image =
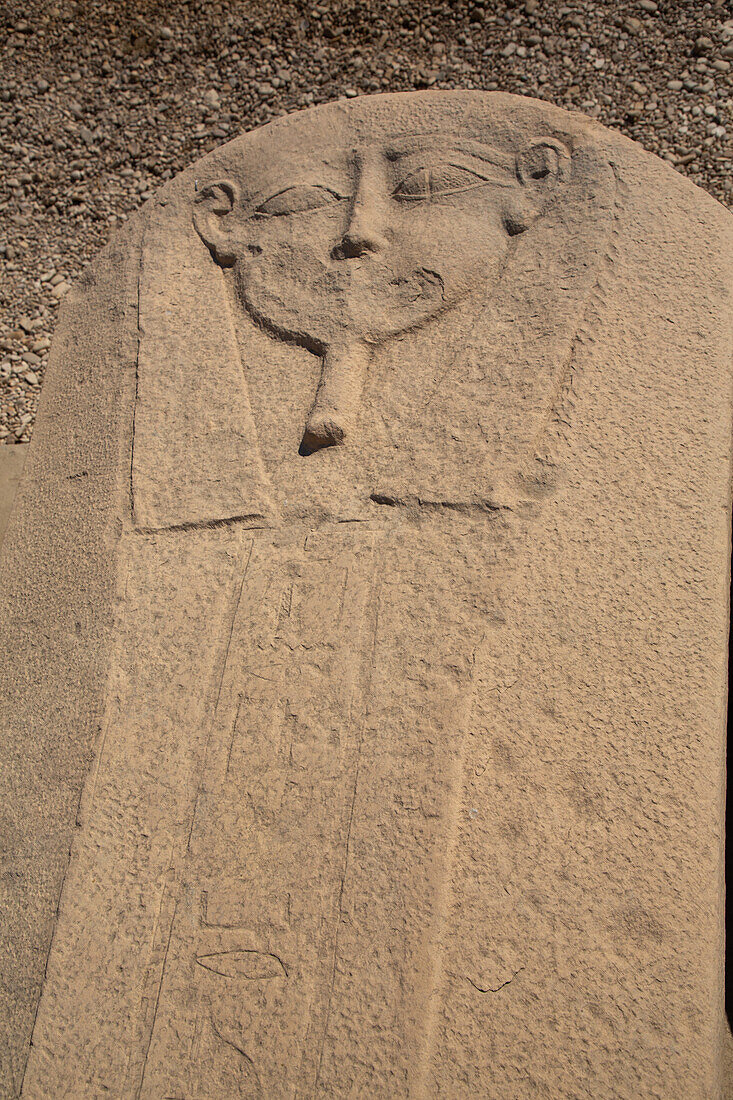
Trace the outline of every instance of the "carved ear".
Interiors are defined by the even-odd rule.
[[[239,201],[239,192],[236,184],[232,181],[224,180],[208,184],[198,193],[195,201],[197,205],[193,217],[195,228],[201,238],[211,251],[218,263],[223,266],[231,266],[235,261],[235,255],[232,249],[231,226],[227,223],[227,218]]]
[[[560,142],[550,137],[534,143],[530,148],[517,156],[516,173],[522,188],[507,196],[503,222],[507,231],[512,237],[527,230],[543,210],[549,198],[554,192],[559,181],[564,181],[569,177],[571,161],[568,149]]]
[[[569,152],[561,142],[551,138],[546,138],[535,143],[526,151],[518,155],[516,169],[518,178],[523,185],[543,189],[554,187],[557,181],[566,179],[569,174],[571,160]]]

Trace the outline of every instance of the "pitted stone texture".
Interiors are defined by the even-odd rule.
[[[27,654],[8,679],[16,725],[1,752],[7,874],[3,929],[5,1095],[225,1100],[237,1097],[705,1098],[722,1095],[722,822],[729,536],[733,234],[730,215],[652,156],[589,121],[529,99],[479,93],[428,93],[356,99],[285,118],[217,150],[164,188],[70,298],[2,569],[6,648]],[[23,561],[36,569],[32,596]]]
[[[15,497],[16,490],[21,477],[27,451],[27,445],[16,445],[2,448],[0,452],[0,547],[2,546],[2,542]]]

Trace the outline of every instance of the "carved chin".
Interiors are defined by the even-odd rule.
[[[276,264],[255,263],[242,273],[239,282],[240,297],[255,320],[279,334],[319,350],[336,342],[356,339],[369,343],[376,343],[421,324],[441,311],[447,305],[443,280],[439,273],[421,268],[400,274],[370,258],[333,265],[319,265],[318,269],[294,272]]]

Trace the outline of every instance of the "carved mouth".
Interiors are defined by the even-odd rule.
[[[446,302],[444,280],[438,272],[427,268],[418,268],[402,273],[371,259],[358,260],[320,265],[296,271],[288,270],[280,263],[256,262],[249,270],[242,288],[245,305],[255,320],[279,334],[303,343],[315,350],[332,342],[339,332],[376,342],[414,326],[443,309]]]
[[[389,285],[394,288],[398,297],[409,302],[414,302],[422,299],[429,299],[433,300],[438,296],[443,300],[445,299],[444,282],[440,274],[431,269],[419,269],[407,276],[398,276],[391,280]]]
[[[389,270],[376,265],[372,259],[350,261],[325,270],[313,278],[294,279],[291,274],[287,281],[295,288],[296,295],[305,291],[316,301],[339,299],[348,306],[352,300],[369,300],[388,309],[422,300],[433,302],[438,297],[441,301],[445,299],[444,280],[438,272],[425,268],[418,268],[404,274],[390,275]]]

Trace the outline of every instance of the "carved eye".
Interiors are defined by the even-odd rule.
[[[264,217],[272,217],[283,216],[311,211],[340,200],[342,196],[327,188],[319,185],[299,185],[285,189],[263,202],[255,211],[255,216]]]
[[[488,182],[484,177],[464,167],[452,164],[444,164],[425,168],[418,169],[403,179],[393,193],[393,197],[401,201],[428,201],[435,196],[444,196],[470,190]]]

